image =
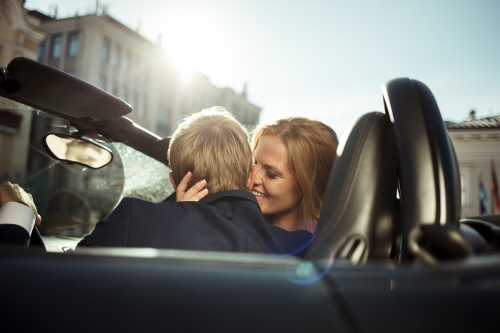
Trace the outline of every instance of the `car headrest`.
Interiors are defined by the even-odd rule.
[[[395,139],[392,125],[387,115],[379,112],[371,112],[359,118],[347,137],[346,133],[337,151],[337,157],[326,190],[316,237],[307,254],[314,252],[316,247],[325,243],[333,247],[335,257],[349,259],[355,263],[364,261],[368,259],[389,259],[392,244],[397,232],[397,227],[395,221],[395,214],[397,210],[397,155]]]
[[[398,148],[400,181],[402,205],[403,243],[403,258],[407,248],[407,242],[411,230],[418,226],[430,224],[447,225],[457,225],[459,220],[461,207],[460,196],[459,174],[454,151],[435,99],[429,88],[421,82],[403,77],[386,82],[382,87],[385,109],[393,124]]]

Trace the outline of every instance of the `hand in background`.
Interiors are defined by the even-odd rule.
[[[35,215],[35,225],[39,225],[41,222],[41,216],[37,212],[37,210],[31,195],[24,191],[24,189],[16,184],[12,184],[9,182],[5,182],[0,185],[0,207],[9,202],[18,202],[22,203],[26,205],[32,209]]]

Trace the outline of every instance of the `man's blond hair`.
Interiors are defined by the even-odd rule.
[[[187,188],[189,188],[202,179],[206,179],[209,193],[214,193],[227,190],[245,190],[252,163],[252,155],[249,143],[248,134],[244,127],[228,112],[223,107],[213,107],[201,111],[183,119],[171,139],[168,152],[169,163],[175,180],[178,184],[189,170],[193,175]]]

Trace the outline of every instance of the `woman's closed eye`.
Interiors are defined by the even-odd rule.
[[[271,179],[281,178],[278,175],[268,171],[266,171],[266,176],[270,178]]]

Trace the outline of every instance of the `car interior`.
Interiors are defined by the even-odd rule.
[[[42,290],[28,287],[25,292],[41,298],[53,295],[52,307],[65,306],[66,296],[62,289],[77,281],[78,309],[88,314],[85,306],[92,306],[94,319],[82,324],[81,328],[92,329],[99,323],[106,322],[100,329],[132,331],[141,329],[140,323],[147,323],[152,328],[170,327],[183,330],[215,329],[220,325],[222,311],[226,327],[243,327],[242,331],[276,331],[333,330],[349,332],[371,331],[406,332],[441,329],[461,331],[491,328],[500,277],[500,269],[496,255],[500,248],[500,216],[483,216],[460,219],[460,179],[457,159],[434,96],[424,83],[408,78],[397,78],[382,84],[383,112],[370,112],[359,118],[340,143],[324,199],[316,236],[303,257],[279,258],[254,255],[204,253],[185,251],[141,249],[86,249],[80,253],[44,254],[44,241],[36,229],[33,234],[29,250],[22,252],[12,249],[2,250],[5,267],[13,270],[24,262],[32,262],[31,266],[20,271],[24,274],[37,274],[38,281],[52,286]],[[133,111],[128,104],[85,82],[43,64],[19,56],[0,72],[0,96],[68,120],[78,131],[65,137],[97,145],[107,142],[121,142],[167,165],[166,149],[169,141],[145,130],[124,116]],[[34,316],[43,325],[31,324],[27,327],[51,328],[45,316],[50,316],[50,309],[43,309]],[[77,317],[69,310],[61,310],[61,324],[68,325]],[[27,278],[17,273],[6,277],[6,281],[27,284]],[[102,313],[111,308],[110,317],[120,322],[116,327],[108,323]],[[475,321],[467,322],[465,314],[472,310]],[[191,315],[201,319],[197,323],[190,322]],[[99,293],[106,295],[106,299],[95,300]],[[17,318],[12,309],[1,308]],[[14,298],[18,295],[8,291],[7,297]],[[484,311],[474,309],[479,303]],[[47,148],[53,158],[58,158]]]
[[[491,234],[484,238],[485,229],[496,230],[500,217],[464,219],[460,224],[460,189],[458,163],[438,107],[430,89],[421,82],[405,78],[391,80],[382,86],[385,114],[380,112],[368,113],[359,119],[353,127],[347,140],[341,144],[326,195],[320,220],[320,229],[314,243],[318,244],[327,242],[335,248],[336,257],[348,259],[355,263],[365,262],[371,259],[385,259],[390,258],[396,262],[415,262],[436,263],[442,260],[463,258],[494,251],[494,246],[489,245],[495,237]]]

